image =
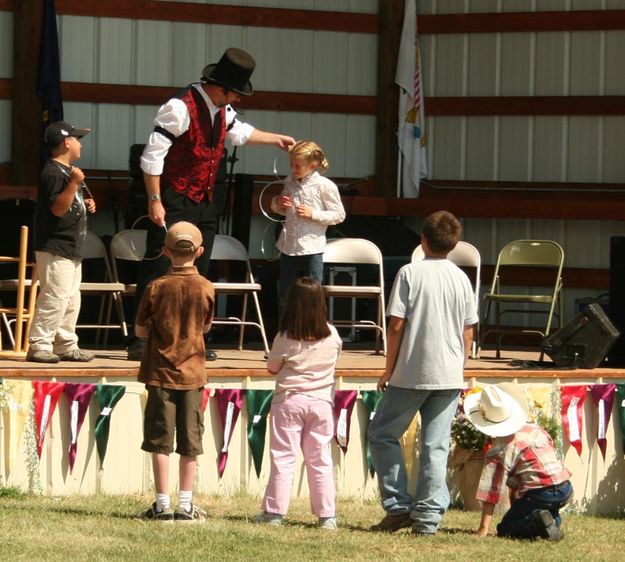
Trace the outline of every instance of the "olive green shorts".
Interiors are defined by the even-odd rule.
[[[188,390],[175,390],[150,385],[146,385],[148,395],[144,417],[144,437],[141,449],[147,452],[169,454],[174,452],[174,436],[176,440],[176,447],[175,452],[183,456],[193,457],[203,453],[202,440],[204,429],[204,413],[202,409],[203,397],[203,388]]]

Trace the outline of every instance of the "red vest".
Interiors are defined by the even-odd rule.
[[[194,201],[200,202],[206,198],[212,200],[213,190],[220,161],[223,155],[226,132],[225,121],[225,108],[221,108],[215,116],[216,126],[214,132],[209,110],[204,100],[195,87],[189,86],[177,97],[183,101],[188,108],[190,120],[189,127],[187,131],[175,139],[165,159],[162,178],[167,186]]]

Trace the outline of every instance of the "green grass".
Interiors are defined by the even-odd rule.
[[[159,560],[247,560],[311,561],[338,560],[489,560],[622,560],[625,547],[624,520],[575,515],[565,516],[566,539],[556,544],[543,541],[525,542],[499,539],[495,537],[480,538],[470,533],[478,524],[479,514],[450,510],[445,516],[441,530],[435,537],[414,537],[406,530],[391,536],[368,532],[367,528],[384,514],[378,504],[341,499],[338,504],[339,531],[331,532],[316,529],[306,500],[294,500],[286,524],[279,529],[250,523],[259,508],[259,499],[245,495],[230,497],[195,497],[196,503],[209,512],[207,522],[198,525],[168,524],[141,521],[135,517],[152,502],[149,496],[100,496],[52,498],[25,495],[14,489],[0,489],[0,560]]]

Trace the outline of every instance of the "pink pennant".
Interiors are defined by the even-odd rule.
[[[40,459],[46,431],[60,397],[64,389],[65,383],[33,381],[34,394],[33,398],[35,407],[35,418],[37,445],[37,453]]]
[[[216,389],[214,393],[214,397],[217,401],[218,409],[223,426],[223,445],[219,455],[218,464],[218,473],[220,479],[225,471],[228,455],[228,448],[242,405],[245,391],[241,389]]]
[[[580,457],[582,452],[582,441],[581,436],[582,432],[583,408],[584,401],[587,389],[586,385],[577,385],[573,386],[565,386],[561,388],[561,419],[565,432],[570,443],[575,449]]]
[[[605,461],[607,439],[606,438],[606,432],[610,420],[616,387],[616,384],[597,384],[590,387],[591,395],[594,403],[597,408],[598,418],[597,443],[601,451],[604,461]]]
[[[351,416],[358,394],[356,390],[337,390],[335,393],[334,406],[333,405],[335,420],[335,438],[338,444],[345,453],[347,450],[350,430]]]
[[[70,426],[70,445],[68,457],[69,461],[70,473],[72,473],[76,457],[78,436],[90,403],[91,398],[96,388],[95,384],[66,383],[64,391],[68,399]]]

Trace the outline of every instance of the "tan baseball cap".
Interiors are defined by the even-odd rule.
[[[201,246],[203,241],[200,230],[192,223],[182,221],[174,224],[168,229],[165,242],[167,248],[180,253],[193,253]]]

